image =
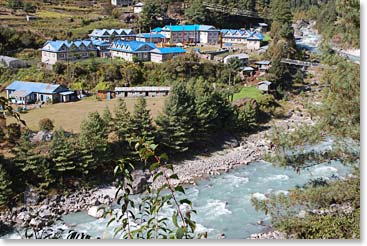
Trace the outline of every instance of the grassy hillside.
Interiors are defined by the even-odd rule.
[[[39,128],[38,124],[40,119],[49,118],[54,121],[55,129],[59,129],[61,127],[67,131],[70,131],[75,133],[79,133],[81,121],[87,117],[88,113],[95,111],[102,113],[106,106],[107,106],[112,113],[118,101],[117,99],[105,100],[100,101],[91,97],[77,102],[52,104],[48,105],[43,105],[42,108],[32,109],[27,112],[28,113],[21,114],[21,118],[27,122],[27,126],[32,130],[38,130]],[[156,118],[162,109],[166,97],[157,97],[155,98],[147,98],[147,108],[151,110],[151,114],[153,118]],[[126,98],[125,100],[128,109],[131,113],[137,100],[136,98]],[[7,124],[14,123],[16,119],[8,118]]]

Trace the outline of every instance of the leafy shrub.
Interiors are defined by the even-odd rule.
[[[54,127],[53,121],[48,118],[44,118],[39,121],[39,129],[43,131],[51,131],[55,128]]]

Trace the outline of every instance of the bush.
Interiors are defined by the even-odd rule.
[[[53,121],[48,118],[44,118],[39,121],[39,129],[43,131],[51,131],[55,128],[54,127]]]
[[[8,125],[7,130],[8,140],[9,142],[14,144],[20,137],[21,136],[20,125],[16,123],[12,123]]]

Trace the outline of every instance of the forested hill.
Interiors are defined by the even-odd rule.
[[[119,28],[126,27],[139,29],[144,32],[156,27],[168,24],[187,23],[194,23],[214,25],[219,28],[248,28],[259,22],[272,23],[272,6],[277,4],[277,0],[144,0],[145,5],[141,14],[132,17],[132,7],[117,8],[111,5],[111,0],[79,0],[75,1],[65,0],[5,0],[0,2],[0,15],[1,25],[6,25],[15,29],[28,30],[37,35],[61,39],[70,38],[74,39],[87,37],[88,33],[95,28]],[[341,44],[345,47],[359,47],[359,32],[360,28],[359,15],[360,10],[359,1],[327,0],[281,0],[287,3],[295,19],[304,19],[317,20],[317,28],[326,39],[331,39],[337,44]],[[38,24],[27,23],[23,18],[27,14],[39,16],[43,20]],[[56,19],[62,20],[62,25],[56,23]]]

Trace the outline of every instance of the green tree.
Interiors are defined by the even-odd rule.
[[[57,174],[57,176],[61,178],[61,183],[62,183],[66,175],[70,174],[72,170],[76,169],[76,152],[74,147],[71,142],[66,135],[65,131],[62,128],[54,132],[53,137],[51,144],[50,151],[50,157],[54,165],[54,169]]]
[[[6,205],[9,203],[10,199],[14,194],[14,193],[11,187],[12,186],[12,182],[7,171],[1,162],[3,158],[4,157],[0,156],[0,206]]]
[[[164,148],[168,149],[170,153],[184,152],[188,150],[190,145],[193,140],[194,125],[196,112],[195,111],[194,99],[192,98],[184,84],[180,83],[173,87],[171,93],[164,106],[163,113],[157,118],[156,122],[158,126],[159,132],[159,142]]]
[[[42,189],[46,189],[54,181],[54,177],[52,175],[50,171],[51,170],[50,165],[45,155],[39,152],[35,149],[30,141],[31,133],[30,131],[23,132],[18,145],[12,150],[15,155],[14,162],[17,168],[19,168],[22,172],[23,181],[27,184],[35,185]]]
[[[81,159],[82,165],[86,172],[97,169],[103,162],[107,161],[109,156],[107,147],[108,139],[108,135],[107,127],[105,122],[102,118],[97,111],[88,114],[86,119],[82,121],[80,129],[79,140]]]
[[[107,144],[107,129],[105,121],[102,118],[96,110],[95,112],[93,112],[89,113],[86,119],[82,121],[80,129],[79,141],[81,146],[83,147],[87,147],[91,149],[94,149],[101,145],[104,146]]]
[[[133,114],[131,118],[131,125],[132,137],[136,139],[140,138],[144,138],[147,141],[154,141],[155,137],[155,129],[152,124],[152,120],[150,114],[150,110],[147,109],[146,101],[144,97],[139,97],[135,105]]]
[[[201,24],[206,22],[207,18],[208,11],[206,10],[202,0],[193,0],[191,4],[190,3],[190,7],[185,9],[185,15],[188,20],[192,23],[199,23]]]
[[[274,60],[275,59],[288,58],[293,58],[296,53],[296,46],[294,36],[294,31],[292,25],[293,17],[290,8],[290,0],[273,0],[271,3],[271,15],[273,19],[271,30],[272,41],[271,41],[268,52],[270,56]]]
[[[115,115],[114,124],[117,135],[120,143],[126,143],[130,140],[131,134],[131,117],[130,113],[127,109],[125,101],[123,99],[119,98],[116,106],[114,110]]]
[[[106,106],[103,112],[102,117],[103,120],[105,124],[107,129],[107,133],[108,133],[112,132],[113,128],[113,118],[111,113],[108,107]]]

